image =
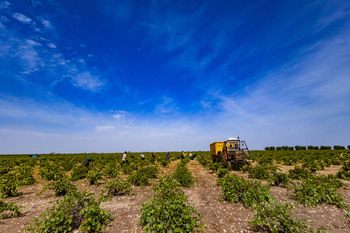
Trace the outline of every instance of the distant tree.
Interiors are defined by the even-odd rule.
[[[283,147],[280,146],[276,147],[276,150],[280,150],[279,151],[283,149],[281,148]]]
[[[295,146],[295,150],[301,150],[301,146],[297,146],[299,145]]]
[[[306,150],[307,149],[306,146],[301,146],[301,150]]]
[[[294,150],[294,147],[288,147],[288,150]]]
[[[336,150],[341,150],[346,148],[343,146],[338,145],[334,145],[333,148]]]
[[[323,150],[330,150],[333,149],[329,146],[321,146],[320,149]]]
[[[273,146],[268,146],[270,147],[265,147],[265,150],[275,150],[275,147]]]
[[[350,151],[350,145],[347,146]]]

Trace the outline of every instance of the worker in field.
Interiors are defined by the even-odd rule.
[[[84,161],[84,165],[87,167],[89,167],[90,163],[93,163],[95,161],[91,158],[89,158]]]
[[[166,156],[166,157],[169,161],[171,157],[170,155],[170,152],[168,152]]]
[[[126,159],[127,157],[127,152],[125,150],[125,154],[124,152],[122,159],[123,165],[128,162],[127,161]]]
[[[153,158],[152,160],[152,164],[155,164],[155,161],[156,157],[154,153],[152,153],[152,158]]]
[[[185,158],[184,153],[184,151],[182,151],[181,154],[181,159],[184,159]]]
[[[141,159],[144,160],[145,160],[145,157],[142,153],[141,155]]]

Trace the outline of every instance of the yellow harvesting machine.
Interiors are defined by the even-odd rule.
[[[250,157],[249,156],[249,150],[245,141],[241,141],[238,136],[238,140],[237,138],[230,138],[226,141],[220,142],[215,142],[210,144],[210,150],[213,161],[214,162],[221,162],[226,168],[231,169],[238,166],[239,167],[243,165],[249,164],[249,162],[245,159]]]

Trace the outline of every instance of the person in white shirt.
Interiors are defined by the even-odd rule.
[[[126,150],[122,158],[123,163],[124,165],[127,161],[126,160],[127,154]]]
[[[145,160],[145,157],[142,153],[141,155],[141,159],[144,160]]]

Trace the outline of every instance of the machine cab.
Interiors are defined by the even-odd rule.
[[[238,137],[238,139],[234,138],[229,138],[226,142],[226,150],[225,152],[227,159],[236,159],[234,160],[240,159],[249,158],[249,151],[245,141],[240,141]]]
[[[240,141],[234,138],[229,138],[227,141],[226,145],[228,150],[229,151],[240,150]]]

